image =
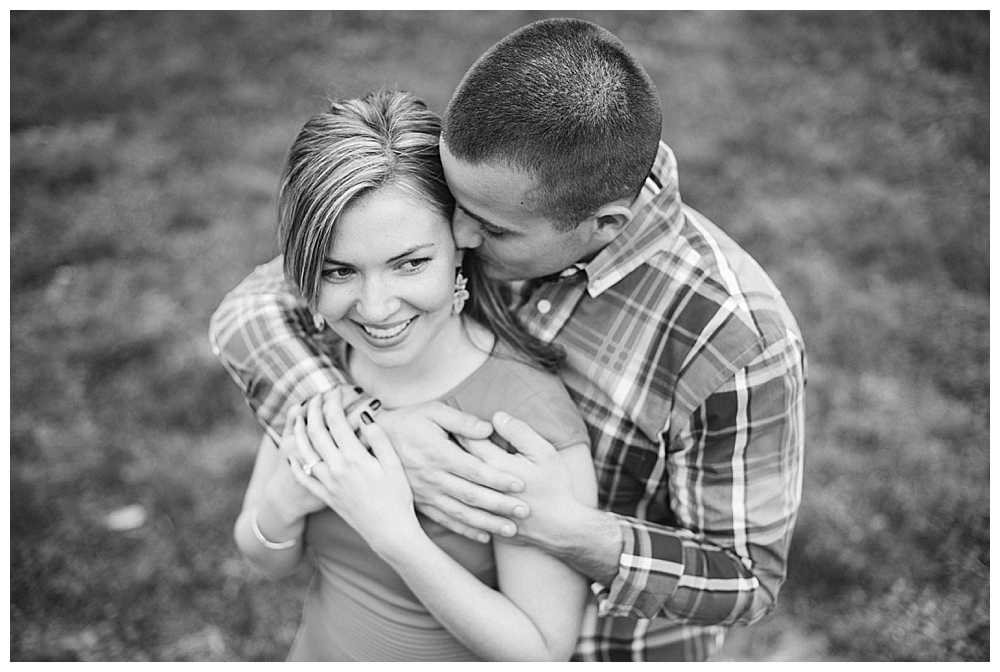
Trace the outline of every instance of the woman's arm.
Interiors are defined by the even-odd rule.
[[[385,433],[374,423],[363,424],[362,431],[374,454],[369,454],[347,425],[337,403],[327,407],[326,423],[313,430],[311,421],[307,436],[325,463],[313,470],[314,477],[307,477],[294,461],[291,471],[301,483],[335,510],[395,569],[422,603],[458,639],[479,656],[488,660],[567,660],[577,642],[587,590],[587,581],[571,569],[534,548],[502,544],[495,545],[500,591],[485,585],[426,536],[414,513],[412,496],[403,468]],[[583,445],[564,450],[559,455],[566,465],[563,480],[550,484],[566,496],[579,497],[593,505],[596,500],[596,485],[589,451]],[[324,445],[324,436],[332,435],[334,444]]]
[[[535,547],[494,540],[500,592],[487,587],[425,537],[421,539],[397,544],[386,558],[435,617],[467,647],[488,660],[566,661],[571,657],[580,634],[582,617],[588,593],[588,581],[565,564]],[[596,485],[590,452],[585,444],[561,450],[559,456],[566,468],[566,485],[575,497],[590,506],[596,506]]]
[[[303,536],[307,514],[326,508],[325,503],[311,494],[299,484],[292,474],[287,461],[293,438],[296,424],[302,429],[302,418],[295,413],[282,443],[285,450],[280,450],[271,438],[265,435],[261,443],[245,497],[242,510],[235,524],[234,535],[237,545],[245,557],[257,568],[270,578],[277,579],[291,574],[302,559],[304,548]],[[258,536],[258,532],[270,544],[288,548],[269,547]],[[287,547],[288,541],[295,542]]]

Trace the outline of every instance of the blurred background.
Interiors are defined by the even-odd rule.
[[[381,86],[410,89],[440,113],[470,63],[499,38],[548,12],[104,13],[11,12],[11,94],[11,428],[10,536],[11,660],[282,660],[296,630],[308,569],[283,582],[268,582],[246,567],[231,538],[260,433],[238,390],[209,352],[208,319],[220,301],[254,266],[276,256],[274,198],[283,156],[301,125],[331,97],[353,96]],[[809,358],[805,491],[785,584],[776,611],[758,625],[733,631],[721,658],[728,660],[989,660],[989,13],[747,13],[743,12],[562,12],[600,23],[625,41],[657,83],[665,108],[663,136],[679,157],[682,196],[746,247],[777,282],[803,327]]]

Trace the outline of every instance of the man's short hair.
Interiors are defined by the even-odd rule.
[[[450,153],[458,159],[474,165],[491,164],[528,173],[538,180],[537,212],[556,221],[560,229],[572,229],[606,203],[638,195],[655,158],[661,133],[662,114],[658,95],[650,77],[617,37],[595,24],[575,19],[552,19],[532,23],[507,36],[479,58],[460,83],[446,110],[442,135]]]

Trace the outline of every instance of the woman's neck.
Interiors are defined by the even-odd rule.
[[[472,320],[463,320],[458,316],[453,316],[417,358],[403,366],[382,368],[355,350],[349,351],[348,364],[351,376],[355,382],[390,408],[426,402],[440,398],[475,372],[488,359],[496,339],[490,332]]]

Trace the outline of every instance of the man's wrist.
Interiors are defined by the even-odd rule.
[[[624,541],[618,519],[610,513],[578,503],[566,509],[567,514],[557,531],[546,538],[531,540],[534,544],[561,560],[592,580],[608,586],[618,574],[620,558],[624,547]]]

